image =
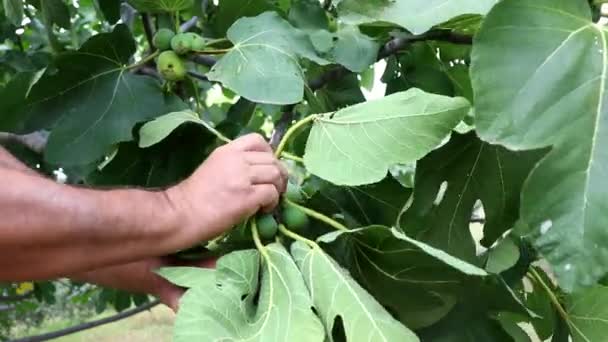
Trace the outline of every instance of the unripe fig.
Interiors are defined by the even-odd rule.
[[[284,195],[287,199],[291,201],[296,203],[300,203],[304,202],[304,197],[303,195],[300,187],[290,182],[288,182],[286,191]]]
[[[181,33],[174,36],[171,40],[171,47],[174,52],[178,54],[185,54],[191,51],[193,38],[191,34],[185,33]]]
[[[165,80],[174,81],[179,81],[184,79],[187,73],[184,63],[176,53],[172,51],[165,51],[160,54],[158,58],[157,67],[158,71]]]
[[[274,238],[277,233],[278,229],[278,224],[272,215],[268,214],[260,215],[256,219],[258,231],[262,239],[269,240]]]
[[[298,231],[307,227],[309,223],[309,218],[305,213],[300,210],[296,208],[291,206],[286,206],[282,212],[282,221],[287,227],[293,231]]]
[[[161,51],[163,51],[171,49],[171,41],[175,34],[172,30],[164,28],[162,28],[157,31],[153,38],[153,43],[155,47]]]
[[[197,51],[201,51],[205,49],[206,47],[206,42],[204,38],[198,35],[195,35],[197,36],[193,38],[192,45],[192,50]]]

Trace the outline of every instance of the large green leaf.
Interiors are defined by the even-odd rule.
[[[380,44],[361,32],[356,26],[345,26],[340,28],[336,34],[335,39],[335,45],[330,53],[332,60],[344,66],[351,71],[359,73],[364,71],[371,65],[375,63],[380,49]]]
[[[292,26],[275,12],[267,12],[253,18],[243,18],[237,21],[228,31],[227,36],[235,46],[227,54],[218,61],[207,75],[210,80],[218,81],[231,90],[252,101],[260,103],[281,104],[290,104],[299,102],[303,99],[304,91],[304,75],[299,62],[299,58],[305,58],[320,64],[328,64],[325,60],[319,57],[306,34]]]
[[[176,284],[192,287],[180,301],[180,310],[176,319],[174,341],[179,342],[202,341],[298,341],[306,342],[324,341],[325,333],[322,325],[312,309],[313,304],[301,274],[288,252],[279,244],[270,244],[264,250],[262,265],[260,268],[260,254],[254,250],[234,252],[218,260],[217,271],[189,269],[184,273],[179,270],[161,270],[160,273]],[[259,299],[255,299],[259,292]]]
[[[566,309],[569,316],[569,325],[574,342],[584,342],[601,341],[605,339],[608,328],[608,287],[598,285],[592,288],[573,295],[568,298]]]
[[[341,19],[347,22],[358,24],[380,21],[388,22],[399,25],[416,34],[422,33],[427,31],[432,27],[447,21],[455,17],[466,14],[486,14],[498,0],[370,0],[366,1],[354,0],[334,0],[333,2],[337,4]]]
[[[24,2],[21,0],[3,0],[4,13],[9,21],[15,26],[20,26],[23,18],[24,10],[23,11]]]
[[[158,143],[165,139],[176,129],[180,126],[187,123],[192,123],[197,124],[209,130],[214,130],[210,124],[200,119],[196,112],[188,110],[169,113],[159,117],[154,120],[147,123],[140,128],[140,133],[139,146],[143,148],[149,147]]]
[[[327,13],[323,8],[320,2],[316,0],[293,0],[293,2],[289,12],[289,21],[295,26],[303,30],[313,32],[319,30],[329,30],[329,22]]]
[[[345,232],[331,233],[319,238],[334,255],[345,254],[347,259],[343,260],[355,278],[383,305],[388,308],[401,321],[409,327],[416,329],[434,324],[448,313],[458,301],[459,292],[474,278],[482,278],[488,275],[484,270],[453,257],[451,255],[408,237],[396,229],[382,226],[372,226]]]
[[[340,187],[316,178],[308,181],[318,183],[318,190],[307,203],[308,206],[320,212],[330,215],[338,213],[344,216],[346,222],[355,227],[366,226],[377,224],[391,226],[395,225],[398,217],[412,193],[411,189],[406,188],[393,178],[389,176],[377,184],[357,187]]]
[[[468,111],[470,106],[465,98],[452,98],[426,93],[417,89],[411,89],[405,92],[394,94],[381,99],[349,107],[334,113],[321,115],[316,118],[308,140],[304,158],[306,166],[312,173],[337,185],[349,185],[354,186],[379,182],[386,176],[390,167],[399,163],[409,163],[418,160],[438,146],[450,133]]]
[[[124,66],[135,51],[135,44],[127,27],[119,24],[112,33],[102,33],[91,38],[77,51],[67,52],[58,56],[55,63],[58,72],[45,74],[31,91],[21,115],[29,117],[29,129],[52,128],[45,155],[46,161],[67,166],[92,163],[99,159],[117,142],[133,140],[131,130],[135,124],[184,107],[175,97],[166,97],[157,81],[151,78],[133,75]]]
[[[482,139],[518,150],[552,146],[552,150],[533,171],[524,187],[521,214],[524,223],[538,235],[535,244],[553,266],[561,286],[569,291],[593,284],[608,271],[608,231],[605,226],[608,216],[608,184],[606,180],[608,164],[608,109],[606,85],[608,74],[608,47],[607,30],[591,22],[590,11],[586,1],[510,0],[499,3],[488,16],[477,37],[473,52],[472,74],[476,100],[477,127]]]
[[[328,336],[332,336],[337,320],[341,319],[344,335],[347,341],[355,341],[361,339],[368,341],[400,341],[407,342],[419,340],[413,332],[392,317],[385,309],[327,254],[317,246],[311,247],[301,242],[295,242],[292,246],[292,253],[303,275],[317,310],[323,320]]]
[[[172,13],[178,11],[186,10],[192,8],[194,4],[194,0],[127,0],[133,7],[142,12],[147,12],[158,13],[165,12]]]
[[[91,186],[114,187],[134,186],[148,188],[165,188],[183,180],[193,173],[209,154],[214,146],[215,136],[195,125],[185,125],[172,132],[170,136],[165,139],[160,143],[149,148],[141,149],[136,142],[120,143],[117,152],[111,161],[100,170],[96,169],[93,173],[86,175],[85,183]]]
[[[526,178],[540,157],[539,152],[511,152],[504,148],[487,144],[478,139],[474,133],[464,135],[454,134],[448,144],[430,154],[417,164],[414,198],[412,205],[401,220],[401,226],[408,234],[470,262],[477,260],[475,244],[469,228],[475,205],[479,199],[482,203],[485,215],[484,234],[483,244],[489,247],[507,230],[512,228],[519,216],[520,192]]]

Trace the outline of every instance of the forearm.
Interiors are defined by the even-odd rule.
[[[178,220],[163,194],[137,190],[94,191],[61,185],[45,179],[10,169],[0,169],[0,280],[12,281],[49,279],[117,264],[123,264],[154,256],[170,253],[174,245],[171,232]]]

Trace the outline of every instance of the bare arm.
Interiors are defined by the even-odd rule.
[[[0,270],[0,280],[35,280],[46,279],[114,264],[125,263],[171,252],[171,228],[175,227],[179,219],[164,194],[135,190],[97,191],[64,186],[43,178],[11,169],[0,169]]]
[[[11,167],[0,167],[0,281],[36,280],[76,274],[109,266],[134,262],[157,256],[169,254],[215,236],[261,209],[270,210],[278,203],[279,195],[285,188],[286,174],[272,155],[270,148],[262,138],[251,134],[215,151],[191,178],[166,191],[154,192],[133,189],[127,190],[99,191],[65,186]]]

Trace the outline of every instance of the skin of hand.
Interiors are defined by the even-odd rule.
[[[252,134],[240,138],[214,151],[190,178],[164,191],[148,191],[133,189],[99,191],[58,184],[33,173],[24,171],[15,166],[15,160],[7,161],[1,157],[8,152],[0,149],[0,252],[0,281],[44,280],[101,270],[118,265],[127,265],[168,255],[219,235],[244,219],[262,210],[269,211],[275,207],[286,186],[287,172],[273,154],[269,145],[260,135]],[[125,271],[125,279],[129,279],[129,272]],[[111,284],[120,288],[120,283]]]
[[[219,148],[213,152],[202,167],[198,169],[192,177],[177,186],[167,190],[168,197],[179,212],[185,215],[182,219],[184,233],[182,246],[188,242],[204,240],[208,236],[217,236],[224,232],[227,227],[231,227],[241,222],[259,211],[270,212],[278,205],[281,193],[285,192],[288,176],[287,170],[274,156],[271,148],[262,136],[255,134],[251,134],[236,140],[232,143]],[[205,230],[201,230],[201,217],[205,218]]]

